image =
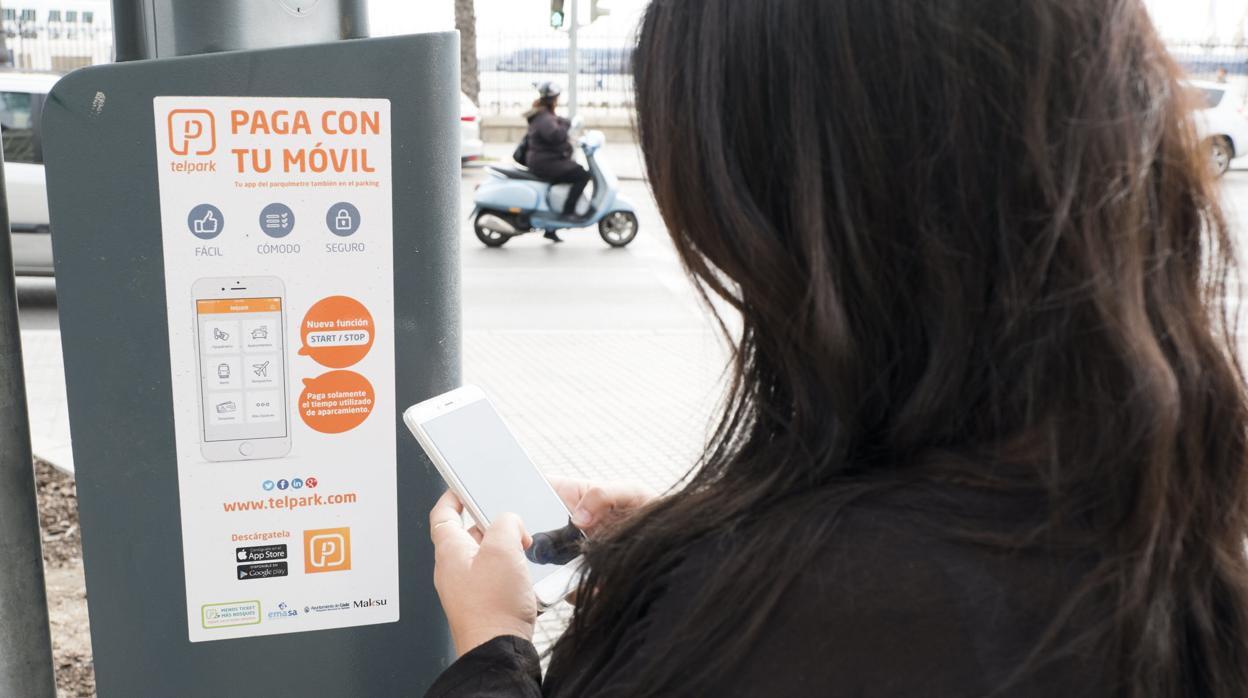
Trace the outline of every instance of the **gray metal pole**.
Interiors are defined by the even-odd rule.
[[[124,61],[211,53],[234,50],[270,48],[368,37],[367,0],[164,0],[113,0],[116,61]]]
[[[19,696],[33,698],[55,697],[55,691],[49,627],[24,380],[10,234],[2,169],[0,167],[0,696]]]
[[[571,5],[569,17],[570,22],[569,31],[568,66],[568,96],[567,105],[569,118],[575,117],[577,112],[577,80],[579,72],[579,61],[577,40],[579,19],[578,6],[581,0],[570,0]]]
[[[151,16],[153,9],[150,1],[138,0],[114,0],[112,3],[114,43],[114,57],[117,62],[136,60],[154,57],[156,44],[154,20]]]

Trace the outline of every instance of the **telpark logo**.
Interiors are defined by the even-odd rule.
[[[304,530],[304,559],[305,573],[313,573],[350,570],[350,529],[346,527],[339,528]]]
[[[168,115],[169,146],[172,153],[179,156],[195,155],[200,156],[212,154],[216,148],[216,139],[215,118],[211,111],[204,109],[173,109]]]

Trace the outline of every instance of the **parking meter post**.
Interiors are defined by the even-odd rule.
[[[461,385],[460,271],[459,48],[457,33],[444,32],[100,65],[75,71],[58,82],[42,114],[61,332],[97,687],[101,696],[421,695],[453,658],[452,644],[433,584],[427,513],[446,486],[401,421],[400,409]],[[368,379],[367,400],[384,406],[344,433],[317,429],[301,409],[288,410],[293,455],[230,461],[211,460],[178,420],[179,411],[198,400],[195,352],[202,344],[187,334],[197,283],[236,263],[252,282],[270,282],[255,300],[277,301],[287,314],[290,385],[324,384],[323,395],[349,392],[331,382],[353,368]],[[386,100],[378,134],[336,137],[332,143],[306,134],[258,134],[250,143],[275,153],[270,178],[207,173],[169,189],[159,180],[176,170],[159,162],[186,162],[168,136],[172,102],[217,110],[206,161],[225,173],[237,167],[226,108],[292,115],[307,112],[307,130],[341,129],[317,114],[333,108],[348,114]],[[341,308],[344,290],[366,286],[366,298],[380,298],[368,322],[376,345],[362,363],[341,371],[297,350],[314,307]],[[305,148],[338,155],[357,147],[375,175],[302,172],[294,159],[289,174],[277,175],[285,152]],[[294,476],[319,478],[315,492],[350,498],[319,509],[231,512],[226,502],[294,497]],[[235,539],[287,546],[286,576],[244,578],[235,556]],[[301,220],[280,245],[303,245],[299,255],[267,256],[266,206],[284,200]],[[346,567],[317,571],[313,533],[332,532],[352,551]],[[234,193],[234,181],[337,182],[335,186],[244,190]],[[235,378],[242,366],[209,362],[204,376]],[[169,219],[169,193],[180,191],[196,202]],[[364,259],[375,259],[386,274],[360,276]],[[187,254],[183,267],[165,263],[169,248]],[[353,428],[388,437],[363,444]],[[374,624],[367,614],[396,613]],[[200,248],[222,255],[198,258]],[[376,186],[347,187],[346,179]]]
[[[55,696],[53,669],[29,428],[24,382],[10,234],[3,177],[0,172],[0,362],[0,696],[28,696],[34,698]]]
[[[369,32],[366,0],[338,0],[257,2],[253,0],[214,0],[210,2],[188,2],[181,0],[112,0],[113,9],[116,61],[125,61],[201,54],[225,51],[299,45],[345,39],[367,38]]]

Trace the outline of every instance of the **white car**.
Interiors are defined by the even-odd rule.
[[[53,271],[46,184],[42,154],[41,114],[46,96],[61,76],[55,74],[8,72],[0,72],[0,131],[3,141],[5,182],[15,271],[19,274],[51,275]]]
[[[1193,81],[1187,84],[1199,92],[1204,108],[1197,112],[1196,125],[1202,141],[1209,144],[1212,163],[1217,175],[1221,176],[1229,170],[1233,159],[1248,156],[1248,106],[1242,86],[1213,82]]]
[[[469,97],[461,92],[460,99],[461,145],[461,163],[481,160],[484,155],[484,146],[481,138],[479,110]]]

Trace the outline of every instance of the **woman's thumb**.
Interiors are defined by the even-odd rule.
[[[482,545],[496,545],[502,547],[514,549],[527,549],[532,543],[531,536],[526,532],[523,522],[519,516],[513,513],[505,512],[496,517],[487,529],[483,537]]]

